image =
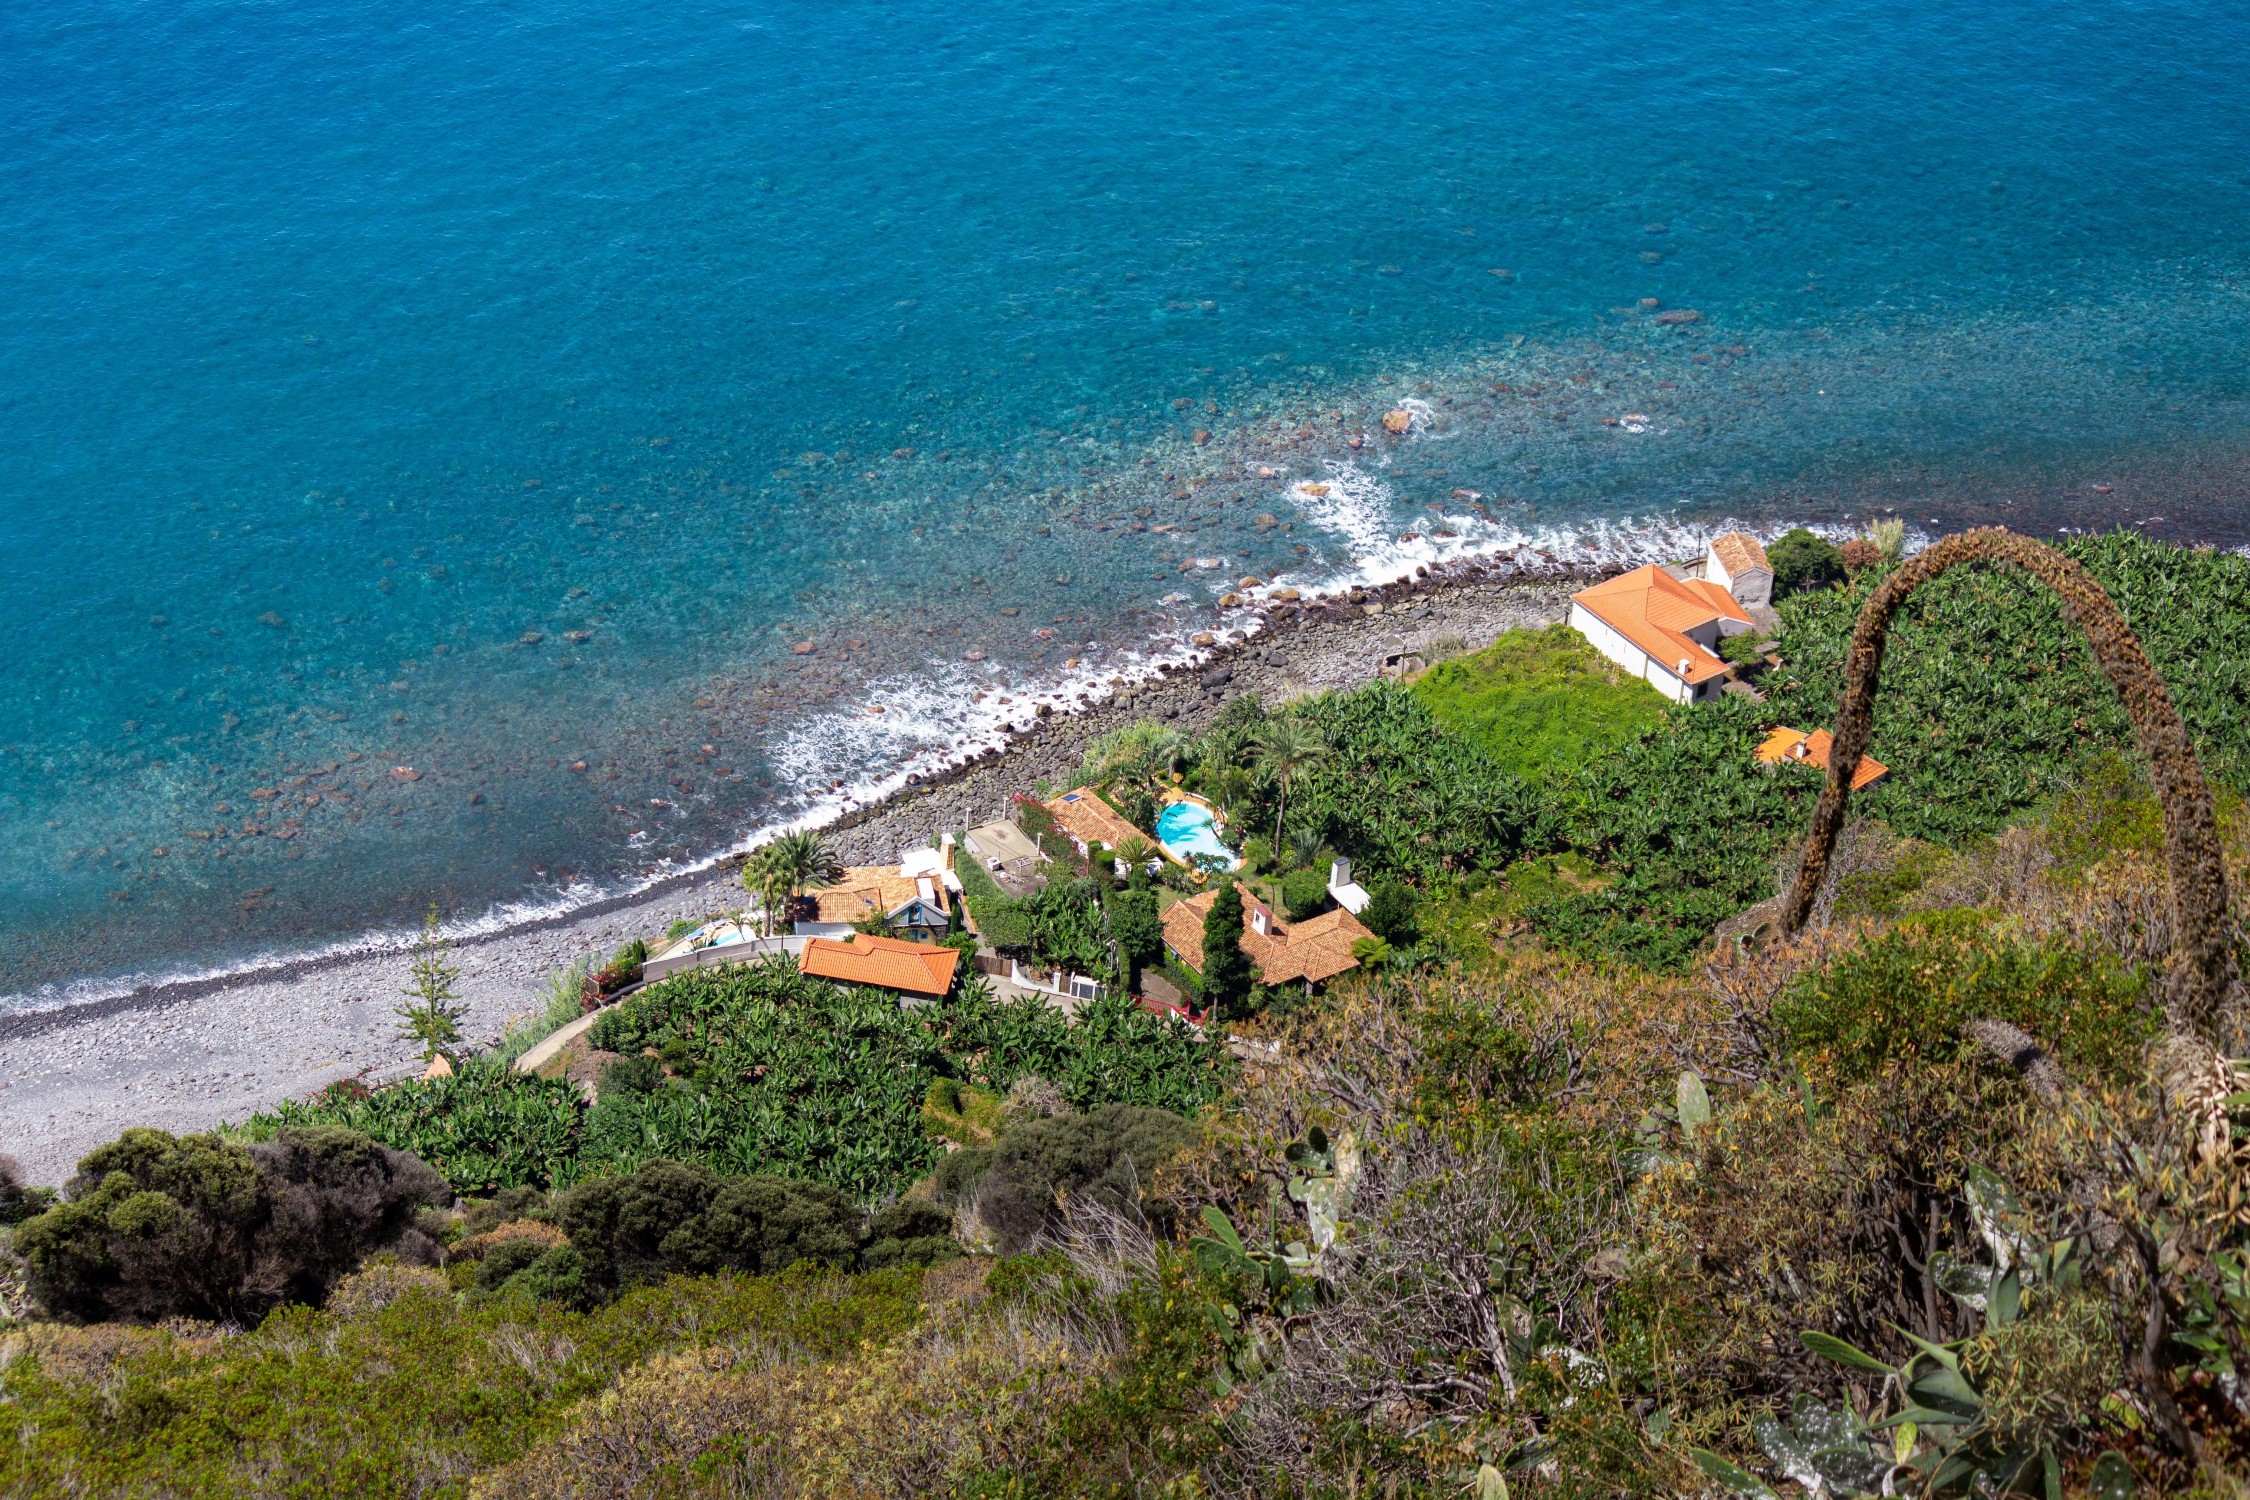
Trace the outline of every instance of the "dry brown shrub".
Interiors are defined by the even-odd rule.
[[[1014,1309],[975,1311],[954,1304],[936,1308],[921,1329],[889,1345],[870,1345],[854,1358],[823,1365],[799,1365],[756,1345],[706,1348],[668,1355],[637,1366],[577,1410],[571,1424],[543,1450],[476,1482],[477,1500],[563,1500],[567,1497],[770,1497],[774,1500],[883,1500],[943,1493],[949,1480],[973,1469],[1005,1466],[1027,1458],[1050,1438],[1055,1413],[1111,1367],[1114,1349],[1057,1319]]]
[[[1669,1098],[1678,1071],[1691,1067],[1716,1080],[1749,1083],[1764,1074],[1749,1030],[1731,1024],[1725,996],[1691,980],[1636,971],[1611,972],[1527,943],[1502,950],[1478,973],[1415,973],[1342,988],[1323,1005],[1246,1027],[1236,1048],[1242,1075],[1225,1109],[1206,1116],[1202,1145],[1158,1170],[1157,1192],[1187,1205],[1263,1208],[1269,1187],[1284,1181],[1283,1150],[1313,1126],[1366,1134],[1403,1123],[1474,1129],[1511,1113],[1553,1110],[1569,1125],[1597,1129],[1624,1129],[1659,1098]]]
[[[1960,1191],[1971,1166],[1984,1165],[2046,1202],[2064,1197],[2067,1162],[2056,1117],[2004,1065],[1979,1059],[1958,1065],[1917,1062],[1842,1089],[1810,1108],[1794,1089],[1769,1086],[1725,1102],[1704,1139],[1663,1162],[1641,1182],[1634,1198],[1641,1253],[1633,1276],[1645,1297],[1666,1307],[1675,1361],[1670,1373],[1702,1402],[1836,1386],[1844,1374],[1800,1346],[1798,1331],[1816,1329],[1902,1359],[1910,1351],[1892,1325],[1937,1341],[1971,1332],[1957,1304],[1939,1288],[1929,1268],[1937,1251],[1979,1259],[1981,1244]]]
[[[502,1243],[519,1240],[534,1241],[544,1250],[557,1247],[568,1242],[568,1237],[555,1224],[519,1218],[463,1240],[449,1249],[447,1257],[449,1261],[480,1260]]]
[[[123,1363],[165,1349],[173,1343],[172,1335],[154,1327],[117,1323],[74,1326],[34,1322],[0,1339],[0,1366],[28,1356],[45,1376],[64,1385],[91,1386],[106,1382]]]
[[[1270,1378],[1242,1386],[1225,1424],[1236,1472],[1220,1476],[1223,1494],[1342,1494],[1360,1471],[1359,1458],[1324,1439],[1340,1429],[1363,1429],[1402,1444],[1424,1439],[1441,1423],[1475,1423],[1515,1396],[1536,1362],[1599,1346],[1602,1290],[1612,1274],[1600,1257],[1618,1240],[1621,1174],[1563,1160],[1538,1145],[1510,1145],[1494,1133],[1469,1137],[1411,1128],[1367,1155],[1349,1211],[1350,1231],[1329,1250],[1322,1273],[1328,1300],[1281,1344]]]
[[[358,1319],[376,1314],[411,1292],[450,1297],[452,1291],[444,1274],[434,1268],[402,1264],[386,1258],[376,1258],[341,1279],[331,1292],[325,1310],[338,1319]]]
[[[1326,1004],[1242,1027],[1233,1046],[1241,1067],[1239,1082],[1223,1109],[1205,1111],[1202,1144],[1157,1169],[1155,1192],[1188,1205],[1263,1203],[1285,1149],[1315,1123],[1331,1130],[1398,1116],[1411,1107],[1418,1050],[1401,990],[1388,983],[1341,988]]]

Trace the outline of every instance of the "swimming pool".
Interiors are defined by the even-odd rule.
[[[1156,825],[1157,840],[1173,855],[1192,865],[1197,856],[1214,856],[1225,859],[1228,870],[1239,868],[1241,861],[1217,836],[1214,817],[1209,808],[1191,800],[1179,800],[1167,804],[1158,814]]]

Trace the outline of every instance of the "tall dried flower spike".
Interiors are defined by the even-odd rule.
[[[1844,819],[1852,777],[1871,739],[1872,713],[1887,632],[1897,609],[1916,588],[1957,565],[1986,562],[2015,564],[2039,579],[2061,598],[2067,615],[2085,631],[2097,663],[2125,704],[2162,808],[2177,944],[2167,995],[2170,1025],[2177,1031],[2215,1041],[2236,983],[2228,923],[2229,901],[2212,795],[2168,691],[2114,602],[2082,567],[2049,547],[2002,528],[1980,528],[1942,539],[1899,567],[1876,588],[1859,615],[1847,664],[1845,697],[1837,720],[1826,784],[1814,814],[1808,845],[1781,917],[1782,934],[1793,937],[1808,920]]]

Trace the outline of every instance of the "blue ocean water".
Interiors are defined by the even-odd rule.
[[[56,0],[0,18],[0,842],[0,991],[21,1003],[397,925],[434,900],[462,918],[604,890],[722,849],[753,827],[994,731],[1039,691],[1100,682],[1206,626],[1237,571],[1312,583],[1454,547],[1659,548],[1716,519],[1849,521],[1892,509],[1928,531],[1995,517],[2035,530],[2125,523],[2232,544],[2243,539],[2249,15],[2190,4],[1556,4],[883,4]],[[1374,423],[1401,403],[1419,415],[1404,441]]]

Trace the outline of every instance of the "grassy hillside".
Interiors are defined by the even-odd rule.
[[[1526,778],[1545,779],[1565,775],[1611,753],[1662,721],[1666,700],[1644,681],[1626,675],[1565,624],[1539,631],[1511,630],[1485,650],[1437,665],[1416,681],[1412,690],[1440,726],[1454,735],[1477,742],[1507,771]]]

